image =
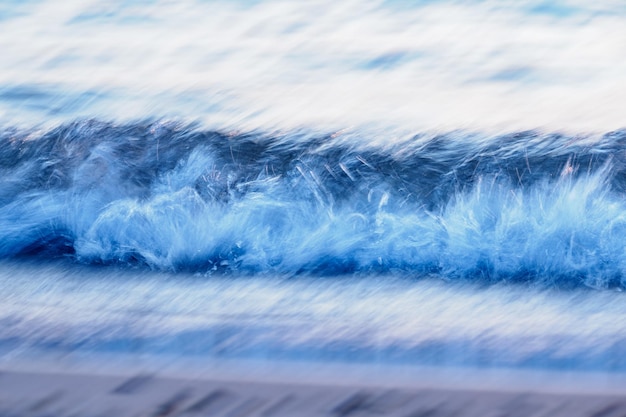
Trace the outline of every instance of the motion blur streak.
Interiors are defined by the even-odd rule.
[[[130,120],[149,117],[200,120],[210,129],[289,129],[307,126],[329,131],[350,126],[378,126],[389,132],[437,128],[510,131],[541,128],[573,131],[610,131],[624,126],[621,104],[626,101],[626,63],[625,46],[626,8],[621,1],[543,0],[511,1],[344,1],[316,0],[304,4],[281,1],[76,1],[6,1],[0,7],[0,115],[3,120],[28,126],[72,121],[79,117]]]

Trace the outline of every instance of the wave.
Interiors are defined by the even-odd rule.
[[[529,131],[493,137],[472,133],[419,134],[403,140],[388,141],[359,132],[316,133],[300,131],[273,134],[208,131],[193,125],[164,121],[152,121],[118,124],[93,120],[82,120],[42,132],[5,128],[0,133],[0,257],[38,259],[65,257],[87,264],[142,265],[159,270],[213,273],[233,272],[245,274],[328,275],[394,273],[412,276],[436,275],[451,280],[532,282],[552,286],[624,287],[626,283],[626,153],[626,131],[617,131],[598,136],[576,136]]]

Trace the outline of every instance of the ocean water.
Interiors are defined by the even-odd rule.
[[[626,135],[623,106],[626,101],[626,10],[622,2],[542,1],[363,1],[294,3],[278,1],[68,1],[33,0],[3,2],[0,11],[0,364],[40,355],[150,355],[205,360],[247,358],[307,361],[625,372],[626,298]]]

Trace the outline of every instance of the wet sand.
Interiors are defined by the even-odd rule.
[[[431,379],[425,375],[412,380],[390,379],[386,375],[373,373],[349,376],[336,367],[335,378],[328,371],[315,375],[299,374],[297,380],[278,373],[264,374],[260,372],[244,375],[216,370],[186,377],[172,373],[127,373],[116,371],[112,373],[54,372],[8,369],[0,371],[0,416],[37,416],[64,417],[101,416],[130,417],[146,416],[277,417],[341,416],[447,417],[452,416],[475,417],[533,416],[558,417],[617,417],[626,415],[626,392],[618,387],[606,392],[590,378],[588,388],[543,383],[514,384],[493,379],[488,383],[478,375],[473,380],[468,372],[459,376],[455,382],[446,385],[446,378]]]

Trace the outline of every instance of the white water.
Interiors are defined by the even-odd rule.
[[[623,321],[623,297],[611,292],[583,291],[550,291],[502,286],[487,288],[429,280],[413,281],[399,277],[323,279],[284,279],[266,276],[233,280],[226,277],[207,279],[199,277],[77,267],[68,270],[65,264],[29,265],[4,263],[0,272],[1,297],[0,365],[26,361],[37,351],[43,356],[64,359],[92,354],[144,357],[157,356],[209,363],[221,359],[243,358],[297,361],[321,361],[391,365],[395,364],[538,368],[566,370],[623,371],[626,367],[624,352],[626,326]]]
[[[63,1],[7,1],[0,7],[0,121],[9,124],[53,124],[82,117],[124,120],[149,117],[167,117],[202,121],[206,126],[237,129],[288,129],[301,126],[316,129],[377,127],[385,130],[386,141],[393,138],[392,133],[428,129],[470,129],[507,131],[534,128],[580,131],[606,131],[625,126],[622,102],[626,101],[626,7],[623,2],[608,0],[589,2],[576,0],[548,1],[341,1],[316,0],[305,4],[283,1]]]

